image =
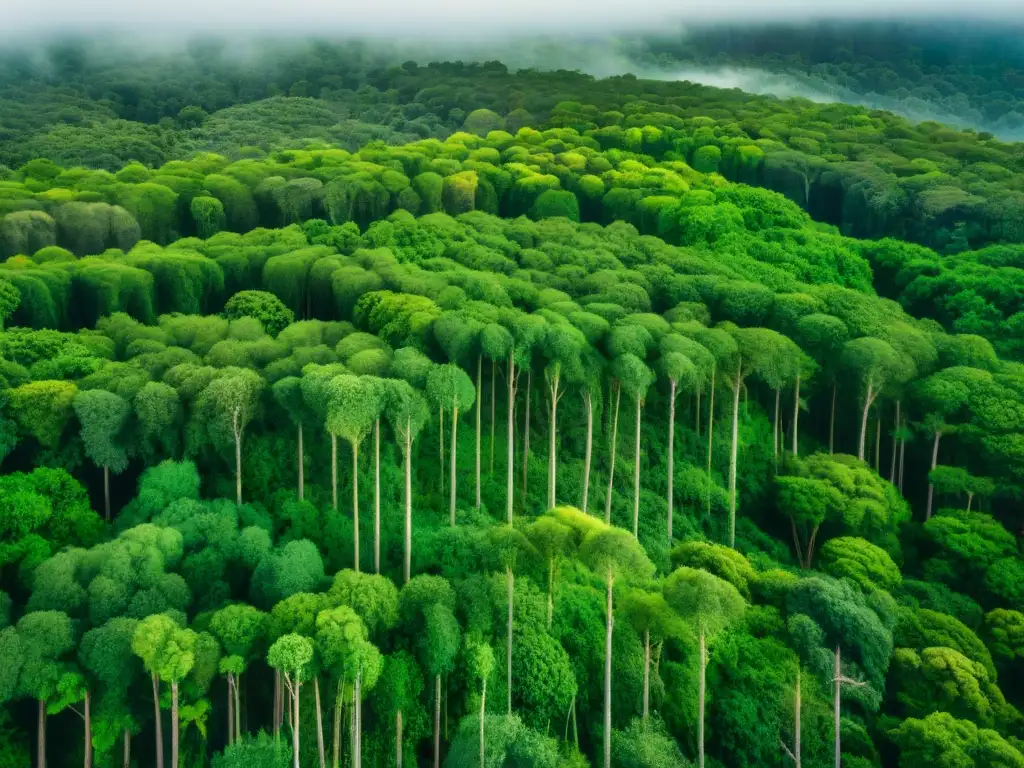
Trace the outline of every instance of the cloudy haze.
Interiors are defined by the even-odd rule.
[[[169,2],[156,0],[0,0],[0,35],[17,38],[24,35],[111,32],[124,29],[157,36],[211,30],[220,31],[294,33],[313,32],[365,36],[424,36],[453,41],[466,34],[502,36],[519,33],[591,33],[599,31],[621,33],[703,21],[807,20],[825,18],[959,17],[967,19],[1024,18],[1024,4],[1018,0],[976,0],[970,3],[945,0],[706,0],[645,0],[636,3],[619,0],[389,0],[176,0]]]

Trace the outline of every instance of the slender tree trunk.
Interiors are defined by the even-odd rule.
[[[890,475],[889,479],[891,484],[895,485],[896,481],[897,456],[898,448],[898,442],[896,433],[900,426],[901,410],[901,401],[896,399],[896,407],[894,423],[894,429],[892,443],[892,450],[890,471]]]
[[[400,709],[396,713],[396,768],[402,768],[402,729],[403,725],[402,718],[402,713]]]
[[[442,498],[445,492],[445,486],[444,469],[445,465],[444,442],[444,412],[443,408],[439,408],[439,459],[441,490]]]
[[[300,501],[304,500],[304,455],[303,432],[303,426],[300,422],[298,426],[297,447],[297,462],[298,484],[298,498]]]
[[[816,538],[821,525],[819,524],[814,527],[808,542],[807,552],[804,560],[805,568],[810,569],[813,563],[813,558],[816,545]]]
[[[613,574],[610,568],[607,574],[606,609],[605,665],[604,698],[604,729],[603,734],[604,768],[611,768],[611,702],[612,660],[613,616]]]
[[[332,747],[333,751],[332,760],[332,768],[339,768],[342,735],[341,731],[342,711],[342,695],[343,681],[339,679],[335,694],[333,733],[333,738]]]
[[[374,570],[375,574],[380,574],[380,547],[381,525],[380,480],[380,418],[374,422]]]
[[[556,442],[557,420],[557,407],[560,396],[559,389],[559,376],[555,374],[551,388],[551,415],[549,427],[549,455],[548,478],[548,509],[555,507],[556,499],[556,481],[557,465]]]
[[[354,737],[353,741],[354,759],[354,764],[355,768],[361,768],[361,735],[362,731],[361,722],[361,668],[357,670],[353,692],[354,702]]]
[[[510,351],[508,366],[509,372],[508,384],[507,455],[507,497],[506,501],[507,513],[507,522],[510,526],[513,521],[514,487],[514,433],[515,427],[514,414],[516,383],[515,364],[513,355]]]
[[[226,677],[227,689],[227,743],[230,747],[234,742],[234,717],[233,678],[231,673],[228,673]]]
[[[779,423],[780,401],[781,389],[775,389],[775,402],[773,422],[773,456],[777,463],[779,449]]]
[[[441,678],[440,674],[435,676],[435,700],[434,723],[434,768],[440,768],[440,716]]]
[[[405,439],[405,450],[403,458],[404,470],[404,490],[405,512],[403,573],[404,583],[408,583],[411,576],[412,511],[411,470],[412,457],[411,452],[412,448],[411,439],[411,417],[407,422],[407,429]]]
[[[869,411],[874,401],[875,397],[872,380],[869,377],[867,388],[861,419],[861,426],[858,449],[858,459],[864,462],[865,458],[866,435],[867,433]]]
[[[84,695],[83,709],[84,729],[84,768],[92,768],[93,760],[93,755],[91,739],[92,722],[91,717],[91,693],[87,690]]]
[[[584,462],[584,471],[581,510],[587,513],[589,492],[592,453],[593,431],[593,408],[592,397],[589,391],[584,393],[584,402],[585,406],[587,427],[586,428],[586,440]]]
[[[699,667],[698,718],[698,743],[699,757],[698,768],[704,768],[705,760],[705,711],[707,655],[705,631],[703,625],[700,632],[699,643],[700,663]]]
[[[291,723],[293,738],[293,768],[300,768],[300,715],[299,700],[301,684],[297,677],[293,687],[293,714]]]
[[[973,496],[975,496],[974,491],[967,491],[967,511],[970,512],[972,508]]]
[[[605,501],[605,523],[610,525],[611,519],[612,493],[614,479],[615,459],[617,443],[617,430],[619,410],[621,398],[621,386],[616,382],[615,406],[614,410],[611,441],[610,448],[608,489]]]
[[[324,740],[319,682],[318,676],[314,676],[314,693],[316,713],[316,718],[317,740],[319,764],[320,768],[325,768],[326,764]]]
[[[667,539],[670,547],[673,537],[674,476],[674,442],[677,382],[671,379],[670,387],[668,442],[667,491],[666,495],[667,507]]]
[[[639,507],[640,483],[641,428],[642,401],[639,395],[636,400],[635,440],[634,463],[634,492],[633,515],[633,536],[638,537]]]
[[[172,702],[171,707],[171,768],[178,768],[179,759],[179,683],[172,680],[171,685]]]
[[[507,711],[508,715],[512,715],[512,663],[513,629],[514,589],[514,574],[510,566],[506,566],[507,602],[507,641],[506,645],[507,679]]]
[[[455,527],[456,519],[456,495],[457,491],[456,482],[456,458],[457,444],[456,446],[457,433],[458,415],[459,411],[458,407],[453,407],[452,416],[450,459],[450,486],[449,490],[450,496],[449,508],[450,518],[450,525]]]
[[[835,768],[841,768],[841,660],[840,647],[837,646],[835,659],[834,694],[833,710],[834,728],[834,764]]]
[[[527,385],[525,403],[523,455],[522,481],[523,485],[523,497],[524,509],[528,502],[528,480],[530,448],[530,424],[532,400],[532,367],[527,367]]]
[[[798,564],[802,569],[806,569],[807,567],[804,557],[804,549],[800,540],[794,516],[790,515],[791,531],[794,546],[794,550],[798,559]]]
[[[338,493],[337,470],[337,436],[331,433],[331,473],[332,495],[332,507],[334,511],[338,511]]]
[[[352,468],[353,474],[352,483],[353,501],[354,571],[360,573],[359,522],[358,476],[358,463],[359,443],[354,441],[352,444]]]
[[[276,744],[279,739],[281,724],[283,717],[282,711],[283,707],[281,677],[280,671],[275,669],[274,674],[273,713],[273,732]]]
[[[733,387],[733,411],[729,477],[729,493],[730,523],[729,546],[735,548],[736,504],[736,491],[738,448],[738,430],[739,402],[742,385],[742,364],[738,364]]]
[[[942,431],[937,429],[934,433],[930,468],[933,472],[937,465],[940,442],[942,435]],[[930,519],[932,513],[934,493],[934,486],[929,478],[926,511],[926,521]]]
[[[130,768],[131,762],[131,734],[129,728],[124,728],[122,738],[123,746],[122,751],[123,763],[123,768]]]
[[[829,430],[829,453],[830,455],[834,453],[834,436],[835,416],[836,406],[837,382],[833,381],[831,404]]]
[[[108,466],[104,465],[103,468],[104,490],[104,501],[105,519],[108,523],[111,519],[110,488],[110,475]]]
[[[711,511],[712,465],[713,438],[715,391],[716,367],[713,367],[710,386],[707,443],[707,511],[709,515]]]
[[[475,449],[475,508],[479,510],[482,506],[481,493],[481,419],[482,397],[482,355],[478,355],[476,388],[475,417],[476,436]]]
[[[151,676],[154,704],[154,710],[155,714],[154,727],[156,747],[156,768],[163,768],[164,764],[164,753],[162,727],[162,721],[159,702],[159,678],[155,675]],[[40,768],[45,768],[45,761],[41,764]]]
[[[232,417],[233,428],[235,444],[235,463],[236,485],[236,503],[240,506],[242,503],[242,485],[241,462],[241,431],[239,423],[239,413],[235,410]]]
[[[235,722],[234,727],[234,736],[236,740],[241,739],[241,707],[240,690],[242,677],[241,673],[233,677],[234,711]]]
[[[699,387],[696,392],[696,407],[694,412],[695,418],[695,432],[698,439],[701,437],[701,432],[700,428],[701,422],[701,390]]]
[[[905,438],[901,437],[900,442],[899,469],[898,467],[898,483],[897,487],[902,495],[903,490],[904,468],[905,454],[905,448],[906,442]],[[906,421],[906,417],[904,417],[904,428]]]
[[[495,399],[496,395],[496,370],[497,366],[495,361],[491,361],[491,383],[490,416],[489,469],[489,475],[493,475],[494,471],[495,441],[495,425],[496,421],[495,417],[496,405]]]
[[[798,373],[795,380],[792,430],[792,452],[795,456],[799,456],[798,426],[800,407],[800,399],[801,377]]]
[[[485,713],[486,691],[486,685],[487,681],[485,676],[482,682],[482,686],[480,710],[479,743],[479,750],[480,768],[485,768]]]
[[[46,768],[46,703],[45,699],[38,699],[37,734],[37,760],[38,768]]]
[[[650,630],[648,629],[644,631],[644,659],[643,682],[643,721],[647,722],[649,715],[649,690],[651,653]]]

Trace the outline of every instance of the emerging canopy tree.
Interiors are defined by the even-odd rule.
[[[422,394],[406,381],[389,381],[387,386],[385,412],[394,433],[398,438],[403,458],[404,484],[404,516],[405,520],[404,533],[403,582],[407,584],[411,576],[412,527],[412,449],[414,441],[429,419],[428,405]]]
[[[702,768],[704,764],[705,687],[707,656],[707,643],[724,629],[743,615],[747,604],[733,585],[705,571],[684,567],[676,570],[665,580],[662,590],[666,601],[677,613],[696,628],[699,639],[700,666],[698,698],[698,765]]]
[[[131,413],[131,406],[124,398],[103,389],[79,391],[72,402],[81,427],[81,434],[87,455],[97,466],[102,467],[104,474],[104,502],[105,518],[109,521],[111,516],[109,475],[112,470],[117,475],[127,467],[127,451],[124,432]]]
[[[904,379],[909,375],[908,365],[899,354],[888,342],[873,337],[862,337],[846,343],[843,349],[841,360],[842,367],[850,373],[863,388],[863,405],[857,458],[864,461],[869,411],[880,393],[888,386]]]
[[[199,428],[205,432],[213,443],[219,447],[233,445],[234,449],[236,490],[236,503],[242,505],[242,442],[246,427],[256,414],[259,404],[259,399],[265,383],[256,372],[245,369],[233,368],[227,369],[204,388],[196,400],[195,411]]]
[[[281,636],[271,645],[267,655],[267,662],[269,666],[281,672],[291,699],[292,713],[291,717],[293,750],[293,768],[300,768],[300,744],[299,697],[302,681],[308,677],[310,663],[313,657],[313,646],[310,640],[300,635],[292,633]]]
[[[427,379],[427,395],[439,411],[450,410],[452,414],[450,460],[450,490],[449,507],[450,525],[455,526],[456,492],[456,450],[457,428],[459,411],[471,407],[476,396],[473,384],[468,375],[459,367],[453,364],[439,365],[431,371]]]
[[[649,719],[651,649],[652,639],[656,642],[672,637],[680,637],[685,631],[685,626],[679,617],[671,608],[660,592],[650,592],[640,589],[630,589],[621,596],[618,606],[620,614],[624,614],[629,622],[643,638],[643,680],[642,717],[645,722]]]

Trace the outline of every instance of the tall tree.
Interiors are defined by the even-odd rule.
[[[74,399],[74,408],[81,427],[81,434],[86,453],[95,464],[104,470],[104,518],[109,521],[111,517],[110,488],[110,471],[119,474],[126,468],[128,463],[125,431],[132,410],[128,401],[114,393],[99,389],[78,391]]]
[[[715,636],[742,615],[746,604],[736,588],[732,584],[705,571],[682,566],[664,580],[663,593],[666,601],[679,615],[696,627],[699,639],[698,724],[698,767],[703,768],[705,748],[704,740],[707,645]]]
[[[403,458],[404,482],[404,538],[403,583],[407,583],[411,577],[412,523],[412,447],[417,436],[429,418],[428,406],[421,393],[405,381],[389,381],[386,393],[386,402],[385,411],[393,432],[398,437]]]
[[[652,640],[658,642],[670,637],[680,637],[685,631],[685,626],[680,618],[669,606],[660,592],[648,592],[641,589],[630,589],[622,594],[618,606],[620,614],[624,614],[629,622],[643,639],[643,678],[642,717],[645,722],[649,719],[650,675]]]
[[[227,369],[204,388],[196,401],[195,412],[199,419],[198,426],[217,447],[233,445],[234,455],[236,490],[236,504],[242,504],[242,441],[246,427],[256,414],[259,404],[259,398],[265,382],[255,371],[243,369]]]
[[[909,373],[907,364],[890,344],[878,338],[863,337],[848,342],[844,345],[841,361],[842,367],[850,373],[862,387],[863,395],[863,402],[857,458],[864,461],[869,411],[880,393],[889,385],[906,377]]]
[[[454,527],[456,520],[456,506],[457,484],[456,475],[457,453],[457,429],[459,412],[472,406],[475,399],[475,392],[471,378],[454,363],[435,367],[427,377],[427,395],[441,410],[450,410],[452,414],[451,435],[450,466],[449,511],[450,525]]]
[[[291,701],[291,722],[293,749],[293,768],[300,768],[300,709],[299,705],[301,684],[308,674],[308,668],[313,656],[313,645],[308,638],[293,633],[284,635],[276,640],[270,647],[267,656],[268,665],[282,673]]]

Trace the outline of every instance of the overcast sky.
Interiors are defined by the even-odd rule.
[[[109,32],[125,29],[160,36],[201,31],[340,34],[421,36],[452,40],[466,34],[487,35],[621,32],[663,28],[668,23],[720,20],[800,19],[913,16],[921,18],[956,17],[969,19],[1002,18],[1024,19],[1024,0],[763,0],[479,0],[84,0],[0,0],[0,35],[59,34],[72,31]]]

